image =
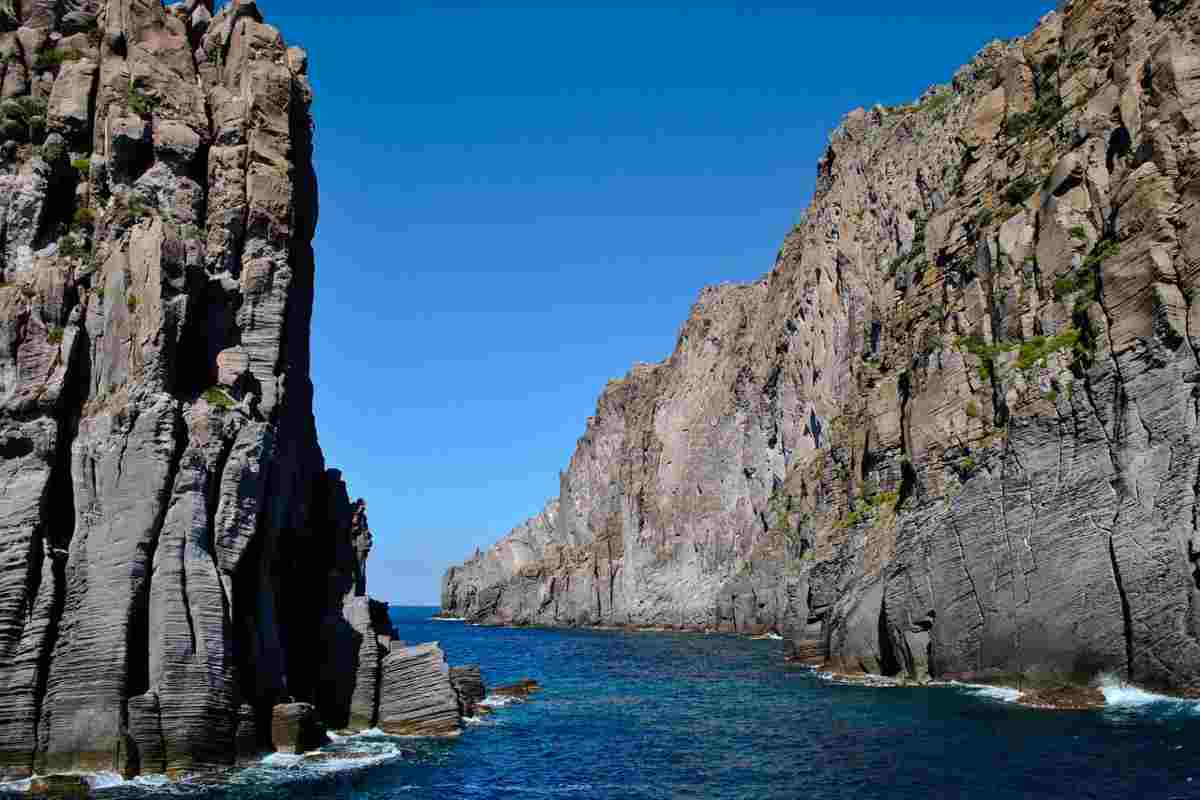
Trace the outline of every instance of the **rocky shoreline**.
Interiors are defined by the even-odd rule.
[[[1196,513],[1200,452],[1195,395],[1200,354],[1200,199],[1200,149],[1200,4],[1070,0],[1040,20],[1027,36],[989,44],[947,82],[932,86],[911,103],[851,111],[830,138],[810,206],[760,281],[703,289],[667,360],[637,366],[606,386],[552,497],[542,511],[444,575],[441,606],[448,615],[487,623],[714,630],[783,635],[796,656],[839,670],[921,682],[953,675],[1015,675],[1023,685],[1081,685],[1104,673],[1183,694],[1200,689],[1200,533]]]
[[[368,597],[366,568],[372,542],[364,501],[353,501],[339,472],[327,468],[314,425],[309,343],[315,268],[312,242],[318,215],[308,55],[267,24],[254,0],[230,0],[215,14],[212,0],[189,0],[166,6],[158,0],[31,0],[0,4],[0,368],[0,770],[0,781],[64,772],[105,772],[124,776],[216,774],[272,753],[302,753],[326,741],[326,731],[379,729],[414,735],[453,735],[461,730],[463,701],[439,646],[400,643],[383,604]]]

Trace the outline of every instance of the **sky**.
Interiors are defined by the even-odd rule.
[[[343,470],[352,495],[366,498],[375,545],[367,572],[371,595],[395,604],[437,605],[441,574],[537,512],[553,495],[603,386],[638,362],[668,357],[680,328],[703,285],[760,278],[812,196],[816,164],[840,118],[855,107],[909,102],[930,85],[946,81],[989,40],[1026,34],[1055,4],[1049,0],[810,3],[779,7],[456,7],[357,2],[352,9],[316,0],[258,0],[266,20],[310,53],[321,213],[316,240],[317,286],[312,353],[319,435],[328,463]]]

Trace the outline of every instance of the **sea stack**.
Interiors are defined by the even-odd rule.
[[[922,680],[960,676],[1030,686],[1086,683],[1105,672],[1144,686],[1180,691],[1200,689],[1200,529],[1196,510],[1200,454],[1197,395],[1200,376],[1200,3],[1076,0],[1062,3],[1023,38],[993,42],[944,84],[932,87],[910,104],[854,110],[840,123],[819,165],[814,199],[761,281],[703,290],[669,358],[609,382],[546,511],[444,576],[442,612],[490,624],[660,627],[785,635],[794,658],[838,670]]]
[[[214,16],[210,0],[163,5],[157,0],[74,0],[0,5],[0,482],[0,778],[85,770],[178,775],[223,766],[273,750],[302,750],[322,743],[326,726],[367,728],[379,721],[381,697],[393,697],[386,665],[399,644],[384,607],[366,595],[366,560],[372,544],[364,504],[352,502],[338,472],[327,470],[314,425],[309,364],[317,200],[306,54],[265,23],[254,1],[232,0]],[[417,691],[454,696],[447,668],[436,649],[405,675]],[[458,714],[438,713],[436,733],[457,727]]]

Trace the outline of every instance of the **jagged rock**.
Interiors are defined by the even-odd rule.
[[[918,680],[957,677],[1043,685],[1082,685],[1104,671],[1144,685],[1179,691],[1200,689],[1200,628],[1195,497],[1200,458],[1194,399],[1200,364],[1200,230],[1193,175],[1200,165],[1193,142],[1200,122],[1200,6],[1076,1],[1045,17],[1027,38],[990,44],[947,85],[933,87],[911,105],[849,113],[819,164],[815,198],[764,279],[703,291],[666,362],[638,367],[606,388],[546,511],[444,577],[442,612],[481,623],[633,626],[781,632],[798,660]]]
[[[290,703],[275,706],[272,715],[271,735],[275,750],[282,753],[299,754],[319,748],[327,742],[323,725],[314,706],[304,703]]]
[[[386,733],[396,735],[453,736],[460,734],[461,724],[458,696],[451,682],[450,671],[440,647],[435,643],[410,647],[397,646],[383,659],[379,709],[378,727]]]
[[[461,716],[465,717],[474,716],[477,704],[486,697],[486,688],[483,682],[480,668],[476,665],[471,666],[455,667],[450,667],[450,681],[458,697]]]
[[[60,132],[69,141],[84,142],[90,138],[92,121],[90,104],[92,91],[98,72],[98,65],[88,57],[77,60],[65,62],[62,66],[51,90],[48,102],[47,122],[50,130]]]
[[[181,775],[224,768],[275,749],[317,747],[331,719],[366,727],[377,718],[382,659],[396,638],[384,606],[366,597],[365,565],[372,541],[362,500],[351,504],[338,474],[327,470],[313,422],[309,351],[317,207],[310,105],[312,98],[300,57],[249,3],[229,3],[206,25],[187,26],[212,11],[207,1],[167,10],[158,0],[37,0],[0,19],[0,221],[0,565],[0,780],[48,772],[100,771]],[[51,46],[79,52],[58,67],[39,57]],[[197,64],[195,50],[218,54]]]

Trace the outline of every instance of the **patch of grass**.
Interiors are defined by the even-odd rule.
[[[948,115],[955,96],[950,90],[936,94],[929,98],[917,108],[917,112],[930,115],[935,121],[942,122]]]
[[[46,100],[26,96],[11,99],[0,104],[0,136],[37,143],[45,136],[47,104]]]
[[[81,53],[73,49],[54,48],[40,52],[34,62],[33,68],[39,71],[57,69],[64,63],[79,60],[83,57]]]
[[[1079,330],[1073,327],[1069,327],[1052,337],[1036,336],[1020,345],[1018,357],[1015,366],[1018,370],[1027,371],[1037,366],[1044,364],[1046,358],[1056,353],[1074,350],[1080,345],[1081,335]]]
[[[230,411],[236,407],[235,401],[222,389],[218,387],[212,387],[204,391],[202,396],[208,404],[221,411]]]
[[[1010,204],[1016,206],[1022,206],[1028,198],[1038,191],[1042,181],[1030,176],[1023,176],[1013,181],[1004,191],[1004,199]]]
[[[1047,92],[1036,100],[1032,109],[1028,112],[1017,112],[1008,116],[1003,125],[1004,135],[1010,138],[1031,139],[1040,132],[1049,130],[1054,127],[1066,116],[1068,109],[1063,105],[1061,97],[1055,92]]]
[[[63,160],[67,153],[65,146],[57,143],[46,143],[41,148],[40,154],[43,160],[48,164],[55,164]]]
[[[978,403],[973,399],[967,402],[965,413],[969,418],[976,419],[980,416],[980,408]]]
[[[63,258],[85,258],[90,253],[90,249],[86,246],[86,239],[83,243],[74,233],[69,233],[60,239],[58,245],[58,255]]]
[[[135,85],[131,84],[127,92],[126,101],[128,109],[138,116],[145,118],[152,116],[161,103],[161,99],[148,94]]]
[[[126,298],[126,305],[129,313],[135,313],[140,303],[138,296],[136,294],[130,293]]]
[[[70,165],[79,172],[81,180],[87,180],[90,176],[91,163],[90,158],[86,157],[72,160]]]
[[[1098,302],[1100,298],[1099,270],[1104,261],[1120,253],[1119,243],[1110,239],[1102,239],[1095,246],[1079,267],[1056,279],[1054,285],[1054,296],[1056,301],[1061,302],[1071,295],[1076,295],[1074,309],[1082,312],[1091,302]]]
[[[1088,56],[1086,48],[1079,47],[1066,54],[1062,60],[1063,66],[1069,69],[1075,68],[1087,61]]]
[[[64,336],[64,330],[62,327],[54,326],[49,328],[47,334],[47,343],[55,345],[62,343]]]
[[[1160,18],[1174,14],[1180,11],[1188,5],[1191,0],[1151,0],[1150,6],[1156,17]]]
[[[86,206],[82,206],[77,208],[72,218],[72,227],[82,229],[90,229],[94,226],[96,215],[94,210]]]
[[[1088,234],[1085,228],[1079,224],[1071,227],[1068,231],[1069,236],[1074,239],[1085,242],[1088,242]]]

